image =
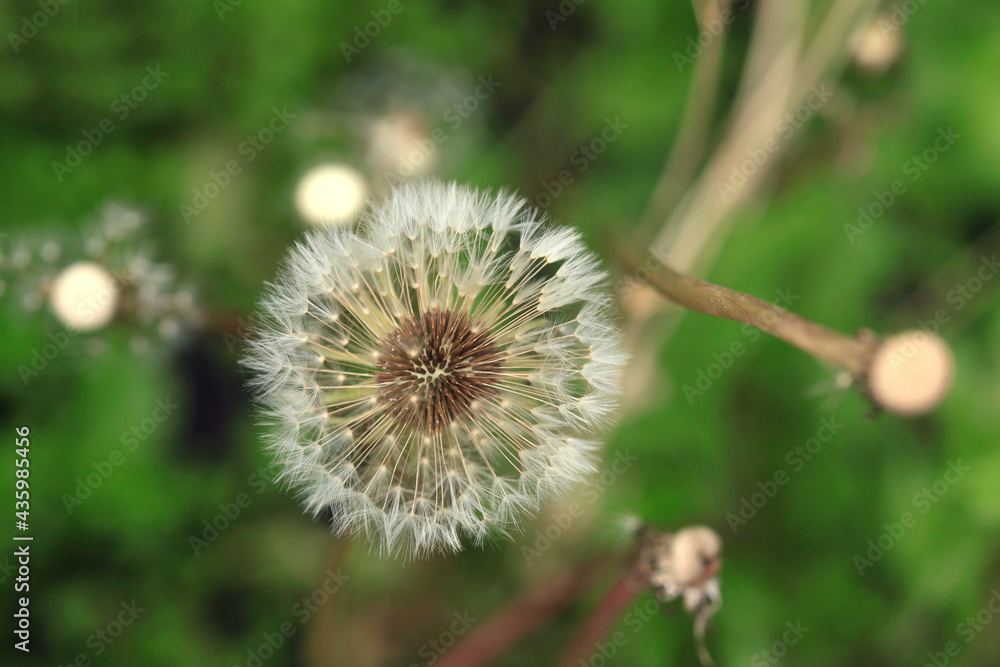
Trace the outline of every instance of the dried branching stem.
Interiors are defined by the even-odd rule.
[[[921,330],[911,330],[880,340],[872,331],[862,330],[854,338],[832,330],[751,295],[704,281],[662,264],[659,269],[649,274],[648,283],[672,301],[692,311],[748,324],[785,341],[821,360],[843,369],[849,374],[855,387],[879,408],[903,415],[911,416],[927,412],[938,406],[950,389],[953,373],[953,360],[947,344],[937,336]],[[619,250],[620,260],[631,274],[640,265],[631,254]]]

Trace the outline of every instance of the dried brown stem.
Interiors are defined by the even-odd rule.
[[[822,326],[748,294],[710,283],[662,265],[648,277],[649,284],[676,303],[696,312],[749,324],[789,343],[818,358],[845,369],[856,379],[864,377],[878,343],[872,335],[863,331],[856,337],[850,337]],[[623,257],[626,267],[632,270],[640,265],[630,257]]]
[[[951,387],[954,371],[954,361],[947,343],[932,333],[919,329],[901,332],[880,341],[872,331],[862,330],[854,338],[839,333],[748,294],[706,282],[660,263],[656,271],[649,272],[648,283],[669,299],[693,311],[752,325],[803,350],[816,358],[842,368],[849,374],[854,386],[879,409],[906,416],[914,416],[934,410],[946,397]],[[640,267],[633,255],[618,246],[618,254],[627,271],[634,272]]]
[[[588,589],[616,559],[603,558],[586,564],[553,578],[544,586],[528,593],[492,618],[484,622],[445,654],[438,663],[438,667],[479,667],[486,665],[507,651],[525,636],[547,622],[554,616],[571,607],[580,594]]]

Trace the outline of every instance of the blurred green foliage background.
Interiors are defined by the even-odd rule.
[[[599,553],[621,547],[621,516],[634,515],[667,529],[705,522],[724,538],[723,600],[707,644],[720,664],[773,664],[765,652],[796,622],[809,629],[781,658],[783,664],[923,665],[953,640],[961,653],[947,664],[992,665],[1000,661],[1000,621],[964,627],[1000,589],[999,281],[987,281],[960,307],[955,294],[997,250],[1000,209],[1000,39],[1000,5],[991,2],[917,1],[901,32],[901,50],[883,72],[847,63],[832,100],[801,129],[775,169],[769,204],[743,210],[705,278],[773,301],[792,292],[791,310],[843,332],[904,330],[947,310],[941,333],[953,347],[958,369],[953,394],[934,415],[908,420],[886,415],[874,420],[858,395],[808,389],[833,384],[834,373],[794,348],[731,323],[688,314],[674,331],[672,315],[656,312],[632,340],[652,341],[628,373],[654,364],[655,371],[608,440],[603,467],[622,451],[638,459],[590,504],[584,488],[563,503],[582,502],[588,511],[529,564],[523,553],[566,507],[550,507],[515,540],[424,562],[386,560],[330,537],[327,526],[302,514],[294,496],[273,485],[231,339],[209,325],[137,355],[132,324],[77,336],[35,376],[19,372],[62,326],[46,309],[26,310],[14,287],[31,274],[5,264],[0,356],[0,488],[13,497],[15,426],[31,426],[32,652],[12,664],[248,666],[286,621],[293,628],[265,665],[429,665],[426,645],[449,627],[456,611],[484,620],[518,596]],[[72,250],[83,226],[110,200],[144,209],[151,218],[143,240],[195,293],[206,313],[248,314],[286,249],[306,229],[293,208],[294,184],[310,166],[331,158],[377,174],[365,163],[364,124],[388,111],[413,111],[448,138],[435,149],[437,177],[492,188],[511,186],[539,204],[564,168],[574,176],[547,208],[553,218],[577,226],[610,261],[607,238],[631,239],[677,132],[692,73],[674,60],[699,32],[689,4],[635,0],[581,3],[552,26],[559,2],[409,2],[357,53],[344,48],[387,2],[267,2],[67,2],[25,43],[6,37],[0,57],[0,114],[3,252],[26,236],[48,234]],[[689,618],[681,613],[649,618],[610,663],[623,665],[696,665]],[[610,579],[511,651],[498,665],[551,665]],[[723,130],[757,3],[735,14],[722,68],[713,132]],[[844,230],[895,179],[906,179],[907,190],[856,239]],[[187,223],[182,210],[229,160],[241,160],[242,172]],[[108,116],[115,128],[67,174],[52,167]],[[960,138],[913,182],[903,169],[948,127]],[[250,162],[238,147],[270,121],[277,108],[295,117]],[[571,157],[610,121],[623,123],[621,135],[581,171]],[[906,511],[917,521],[861,574],[857,562]],[[125,458],[79,505],[64,501],[117,449]],[[959,461],[970,469],[925,509],[914,497]],[[732,518],[780,470],[790,481],[742,524]],[[149,66],[167,73],[123,118],[113,103],[142,82]],[[2,4],[4,33],[26,34],[23,19],[43,10],[33,1]],[[154,415],[158,399],[178,405],[132,452],[123,438]],[[490,75],[501,84],[465,118],[447,114]],[[94,638],[133,600],[143,610],[112,643]],[[843,428],[807,462],[794,453],[832,419]],[[337,569],[347,578],[325,605],[301,605]],[[730,365],[698,395],[683,393],[715,364]],[[2,570],[5,611],[13,607],[10,559]],[[205,525],[243,504],[215,538]],[[747,350],[729,363],[720,360],[736,340]]]

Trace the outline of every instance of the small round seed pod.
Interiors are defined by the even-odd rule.
[[[920,330],[909,330],[886,338],[876,350],[868,372],[868,386],[871,396],[878,405],[893,413],[909,416],[923,414],[937,407],[946,396],[951,386],[954,372],[954,362],[950,349],[940,337]]]
[[[118,286],[113,276],[102,266],[93,262],[78,262],[69,266],[56,276],[49,292],[49,300],[53,313],[65,326],[81,331],[92,331],[106,326],[113,318],[117,310],[119,295]]]

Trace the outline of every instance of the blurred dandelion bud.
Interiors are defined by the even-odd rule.
[[[178,288],[175,269],[170,263],[154,261],[154,247],[143,238],[148,215],[140,209],[111,201],[102,205],[98,214],[84,221],[77,234],[63,229],[33,230],[16,238],[10,252],[0,254],[0,293],[8,286],[24,308],[32,312],[47,304],[56,318],[74,332],[103,336],[111,326],[132,334],[131,349],[136,353],[153,354],[163,352],[164,346],[150,344],[149,336],[175,344],[202,321],[201,311],[190,288]],[[100,354],[108,345],[103,342],[93,342],[89,336],[79,342],[90,354]]]
[[[721,593],[718,575],[721,569],[722,540],[715,531],[705,526],[696,526],[683,529],[673,534],[651,531],[643,545],[643,556],[649,569],[648,580],[653,592],[664,601],[682,597],[686,611],[694,615],[694,634],[700,660],[705,666],[713,663],[703,641],[708,622],[721,606]]]
[[[652,568],[650,583],[661,599],[671,599],[684,594],[686,603],[698,600],[697,596],[689,596],[689,592],[698,592],[712,579],[717,575],[721,567],[721,554],[722,542],[717,533],[711,529],[703,526],[698,526],[683,529],[673,534],[661,533],[654,542],[651,550]],[[688,610],[692,611],[694,607],[687,603]]]
[[[432,173],[437,162],[436,144],[431,140],[427,127],[415,112],[401,112],[384,115],[371,124],[368,134],[368,160],[374,170],[378,172],[389,171],[403,178],[417,178]]]
[[[352,223],[365,207],[369,189],[365,178],[355,169],[345,164],[335,163],[327,163],[313,168],[302,177],[296,187],[294,198],[296,208],[301,217],[312,225],[344,225]]]
[[[306,504],[314,513],[331,508],[335,532],[368,537],[385,552],[418,555],[461,549],[463,537],[477,544],[516,526],[521,518],[595,469],[596,435],[615,416],[618,373],[625,359],[616,328],[610,323],[604,273],[575,230],[543,226],[537,213],[514,195],[492,196],[454,185],[406,184],[364,217],[360,233],[339,227],[316,230],[294,248],[277,280],[262,300],[263,320],[244,363],[256,373],[254,384],[266,416],[276,425],[270,444],[283,469],[283,480],[300,488]]]
[[[898,61],[902,51],[902,40],[901,31],[897,29],[886,29],[885,25],[889,20],[883,17],[860,29],[855,35],[853,43],[853,57],[855,62],[860,68],[876,74],[880,74],[888,70]]]
[[[921,330],[909,330],[886,338],[876,350],[868,372],[868,388],[874,401],[881,407],[896,414],[911,416],[925,413],[937,407],[947,395],[950,389],[954,373],[954,362],[949,346],[939,337]]]
[[[81,331],[91,331],[102,328],[111,322],[116,312],[119,298],[118,286],[113,276],[102,266],[94,262],[82,261],[70,265],[57,275],[51,286],[49,300],[53,313],[67,327]]]

